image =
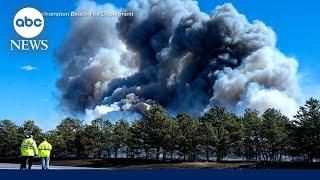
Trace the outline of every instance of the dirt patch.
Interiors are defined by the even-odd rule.
[[[95,168],[104,167],[118,168],[135,169],[146,169],[153,168],[151,169],[164,168],[182,168],[203,169],[212,168],[212,169],[235,168],[248,168],[253,167],[256,163],[246,162],[225,162],[221,163],[215,162],[158,162],[150,160],[144,160],[140,161],[120,159],[116,160],[112,159],[113,160],[102,160],[98,159],[96,160],[64,160],[52,161],[52,165],[59,166],[67,166],[90,167],[97,167]]]

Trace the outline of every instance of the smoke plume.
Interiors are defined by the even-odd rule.
[[[189,0],[147,0],[137,1],[133,0],[129,2],[126,9],[118,9],[111,4],[99,5],[91,1],[79,1],[77,12],[133,12],[133,17],[73,17],[70,33],[58,53],[58,57],[62,72],[62,77],[58,80],[57,85],[61,92],[61,105],[72,112],[84,113],[91,118],[95,118],[113,111],[121,111],[142,112],[155,102],[159,103],[173,113],[183,111],[193,114],[199,114],[205,111],[213,105],[220,105],[240,114],[246,108],[253,108],[262,112],[270,107],[278,108],[285,114],[290,116],[296,111],[299,97],[299,89],[297,81],[297,60],[287,57],[276,48],[276,36],[272,29],[260,21],[250,22],[230,4],[219,5],[209,14],[200,11],[197,2]]]

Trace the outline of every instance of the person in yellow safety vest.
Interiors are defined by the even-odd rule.
[[[42,143],[38,146],[39,156],[41,158],[42,164],[42,168],[43,170],[47,170],[49,169],[50,157],[50,152],[52,149],[52,147],[50,143],[48,143],[46,138],[44,138]]]
[[[34,156],[38,154],[38,151],[36,143],[34,140],[32,135],[28,135],[27,138],[28,139],[23,140],[20,150],[21,150],[22,159],[20,169],[26,169],[26,165],[28,164],[28,169],[30,170],[32,166],[32,161]]]

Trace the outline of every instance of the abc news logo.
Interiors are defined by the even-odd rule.
[[[33,8],[28,7],[22,9],[17,12],[14,18],[13,23],[14,28],[17,33],[24,38],[28,38],[27,39],[15,40],[10,40],[10,50],[21,50],[25,51],[30,50],[47,50],[48,48],[48,40],[40,40],[30,39],[39,35],[42,31],[44,27],[44,19],[42,15],[38,10]]]

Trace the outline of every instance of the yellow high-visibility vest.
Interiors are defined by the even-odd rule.
[[[35,141],[31,138],[27,138],[29,139],[26,139],[22,142],[20,150],[21,150],[21,155],[24,156],[33,156],[38,154],[37,146]]]
[[[52,149],[51,143],[50,145],[47,141],[43,141],[39,146],[38,149],[39,153],[39,157],[50,157],[50,152]]]

